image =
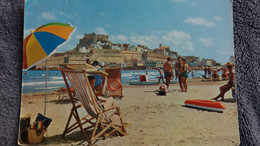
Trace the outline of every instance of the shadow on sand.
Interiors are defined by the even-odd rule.
[[[220,113],[224,113],[220,111],[218,111],[208,110],[194,107],[191,107],[183,105],[181,106],[184,107],[192,109],[197,109],[199,111],[204,111],[211,112]]]
[[[228,99],[223,99],[225,100],[220,102],[229,103],[234,103],[238,100],[235,98],[230,98]]]
[[[70,99],[64,99],[60,100],[51,100],[46,102],[48,102],[56,104],[70,104],[71,103]],[[74,102],[76,103],[80,100],[77,99],[75,99]]]
[[[65,138],[62,138],[62,134],[55,135],[50,137],[44,137],[44,138],[41,144],[44,145],[61,145],[65,144],[70,145],[89,145],[82,132],[80,131],[74,131],[76,132],[71,132],[65,135]],[[101,136],[95,140],[91,145],[93,145],[99,141],[106,139],[102,136]],[[88,137],[91,137],[92,135],[93,130],[87,130],[86,132]],[[97,133],[101,131],[100,127],[97,131]],[[114,137],[113,135],[112,137]]]

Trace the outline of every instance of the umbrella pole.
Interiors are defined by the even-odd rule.
[[[47,93],[47,77],[48,67],[48,63],[46,58],[46,66],[45,79],[45,94],[44,107],[44,116],[46,113],[46,107]]]

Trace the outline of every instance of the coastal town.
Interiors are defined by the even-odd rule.
[[[124,70],[131,69],[142,69],[149,70],[153,69],[162,68],[163,64],[168,56],[173,59],[172,63],[173,67],[179,55],[186,60],[189,65],[192,69],[199,70],[206,66],[210,66],[215,67],[222,65],[213,59],[206,58],[202,58],[195,56],[183,56],[177,52],[171,50],[175,50],[170,48],[170,46],[163,46],[163,44],[158,44],[158,48],[152,49],[140,44],[137,45],[114,43],[109,40],[109,36],[102,34],[91,33],[89,34],[85,34],[83,38],[79,39],[79,42],[75,48],[71,50],[65,52],[59,53],[54,53],[48,60],[48,68],[51,70],[57,70],[61,64],[68,63],[72,63],[80,64],[85,63],[86,59],[89,59],[93,61],[96,60],[100,62],[105,62],[107,66],[112,67],[120,67]],[[31,69],[36,69],[38,70],[45,69],[45,62],[41,62]],[[231,55],[229,61],[233,62],[234,57]]]

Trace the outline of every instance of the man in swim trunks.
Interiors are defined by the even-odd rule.
[[[178,77],[179,82],[180,90],[183,91],[182,76],[180,75],[182,70],[182,58],[179,56],[177,59],[177,61],[175,65],[175,72],[176,78],[174,79],[177,79]]]
[[[168,56],[167,61],[163,66],[164,75],[166,79],[166,84],[168,90],[169,86],[171,78],[175,77],[174,76],[173,70],[171,62],[171,58],[169,57]]]
[[[235,74],[233,70],[233,66],[235,66],[230,62],[229,61],[226,65],[229,72],[229,76],[228,74],[229,79],[228,83],[220,87],[220,94],[216,97],[212,99],[215,100],[216,100],[221,97],[221,101],[224,101],[224,94],[233,87],[235,86]]]

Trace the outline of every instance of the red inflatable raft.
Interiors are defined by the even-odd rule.
[[[225,108],[225,107],[224,103],[219,102],[215,101],[205,100],[200,100],[195,99],[191,100],[186,100],[185,102],[185,106],[193,107],[207,110],[215,111],[219,112],[223,112]]]

